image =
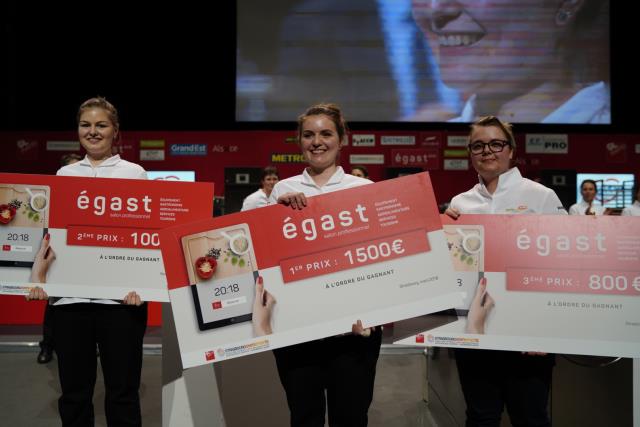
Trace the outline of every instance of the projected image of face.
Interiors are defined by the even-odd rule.
[[[259,2],[255,0],[238,0],[238,36],[236,90],[236,118],[240,121],[286,121],[305,108],[307,100],[325,100],[346,106],[351,121],[370,122],[395,121],[472,123],[484,116],[497,116],[512,123],[611,124],[610,102],[610,0],[373,0],[352,2],[341,0],[293,0],[285,2]]]
[[[503,0],[485,1],[457,1],[413,0],[413,12],[417,25],[425,34],[440,65],[440,73],[446,84],[466,92],[480,93],[484,90],[495,91],[488,86],[498,83],[506,93],[526,89],[527,79],[539,80],[545,76],[535,72],[543,68],[554,69],[555,40],[559,30],[555,23],[555,14],[558,8],[557,3],[550,1]]]
[[[580,50],[573,43],[583,43],[581,49],[598,47],[577,40],[579,17],[589,0],[488,0],[484,1],[424,0],[412,0],[412,12],[415,22],[426,38],[437,62],[442,80],[448,87],[458,90],[465,101],[475,94],[473,109],[475,114],[460,121],[470,121],[480,116],[497,115],[514,122],[542,122],[581,90],[598,81],[597,75],[586,79],[579,77],[573,61]],[[548,122],[572,122],[564,115]],[[586,118],[573,118],[578,122],[591,122]]]

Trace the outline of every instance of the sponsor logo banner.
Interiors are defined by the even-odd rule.
[[[165,141],[163,140],[141,140],[140,143],[140,148],[160,148],[164,149],[165,145]]]
[[[452,147],[467,147],[469,140],[468,136],[453,135],[449,135],[448,137],[447,135],[447,146]]]
[[[371,147],[375,146],[375,134],[352,134],[352,145],[355,147]]]
[[[140,155],[139,156],[141,161],[165,161],[165,151],[162,149],[145,149],[140,151]]]
[[[444,170],[468,170],[469,168],[469,160],[467,159],[444,159]]]
[[[46,151],[80,151],[80,145],[79,141],[46,141]]]
[[[622,143],[610,142],[606,144],[606,158],[608,163],[627,163],[627,143]]]
[[[463,158],[467,158],[469,154],[467,150],[465,148],[464,150],[460,149],[445,149],[444,152],[444,157]]]
[[[21,139],[16,142],[16,153],[19,158],[23,160],[29,160],[34,161],[38,159],[39,144],[37,140],[29,140]]]
[[[569,149],[568,134],[526,134],[525,139],[525,144],[526,153],[531,154],[567,154]]]
[[[395,149],[391,151],[391,166],[412,167],[424,167],[430,170],[435,170],[439,169],[439,151],[437,148],[431,149],[423,148],[425,149]]]
[[[208,151],[208,145],[205,143],[194,143],[188,144],[180,143],[170,144],[170,154],[173,156],[206,156]]]
[[[385,162],[384,158],[384,154],[367,154],[357,155],[353,154],[349,156],[349,160],[350,164],[384,164]]]
[[[441,147],[442,133],[440,132],[422,132],[419,136],[420,141],[419,145],[422,147],[439,149]]]
[[[416,145],[416,135],[399,135],[395,136],[391,135],[385,135],[380,137],[381,145],[385,146],[394,145]]]
[[[271,158],[271,163],[306,163],[306,159],[305,159],[303,154],[299,153],[272,153]]]

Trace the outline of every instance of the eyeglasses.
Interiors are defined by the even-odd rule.
[[[492,153],[497,153],[502,152],[505,146],[509,146],[511,145],[509,141],[495,139],[488,142],[477,141],[471,142],[468,146],[469,151],[474,155],[480,155],[485,151],[485,147],[489,146],[489,151]]]

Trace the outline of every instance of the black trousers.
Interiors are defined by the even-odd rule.
[[[92,402],[97,370],[96,345],[98,345],[105,386],[105,412],[108,426],[141,426],[140,401],[138,391],[140,383],[142,360],[142,347],[147,319],[147,304],[140,306],[110,305],[90,303],[79,303],[55,306],[53,312],[54,347],[57,357],[62,395],[59,400],[58,406],[63,426],[94,426],[94,412]]]
[[[519,352],[486,350],[456,349],[455,353],[459,376],[467,408],[466,413],[467,417],[466,426],[499,426],[503,410],[506,405],[512,425],[517,427],[524,426],[550,426],[551,424],[547,408],[553,367],[555,362],[554,355],[541,356],[527,355]]]
[[[334,427],[355,427],[366,426],[368,422],[368,410],[372,400],[376,368],[381,342],[381,328],[377,328],[369,337],[351,335],[337,336],[274,350],[276,361],[281,382],[285,390],[291,415],[291,427],[324,427],[325,411],[328,405],[329,426]]]
[[[53,306],[48,303],[45,306],[43,322],[42,342],[41,340],[39,344],[41,348],[46,348],[53,349],[53,317],[52,310],[54,310]]]

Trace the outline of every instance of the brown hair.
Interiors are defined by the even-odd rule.
[[[597,193],[598,189],[596,181],[591,179],[586,179],[582,181],[580,186],[581,192],[584,186],[584,185],[589,183],[593,185]]]
[[[70,153],[62,156],[60,160],[61,166],[66,166],[73,163],[74,162],[81,161],[82,159],[83,158],[79,155],[75,153]]]
[[[358,170],[360,170],[363,174],[365,178],[368,178],[369,175],[368,170],[365,166],[361,165],[353,165],[351,168],[352,172],[357,169]]]
[[[500,128],[508,140],[511,148],[515,151],[516,145],[514,135],[512,129],[512,125],[509,123],[501,120],[495,116],[486,116],[481,118],[475,122],[470,126],[471,130],[469,134],[469,139],[471,136],[471,134],[476,127],[491,127],[491,126]]]
[[[298,117],[298,142],[300,143],[302,136],[302,131],[304,120],[310,116],[319,115],[324,115],[331,119],[335,126],[339,137],[340,143],[343,143],[347,135],[348,130],[346,122],[339,106],[331,103],[320,103],[322,104],[317,104],[310,107],[304,113]]]
[[[96,108],[100,108],[107,112],[108,117],[117,132],[120,126],[118,114],[117,109],[108,101],[103,97],[98,96],[98,97],[91,98],[83,102],[80,106],[78,110],[77,117],[77,123],[79,124],[82,113],[89,109]]]
[[[271,165],[264,168],[261,175],[261,181],[263,181],[267,177],[271,175],[274,175],[279,178],[279,174],[277,168]]]

